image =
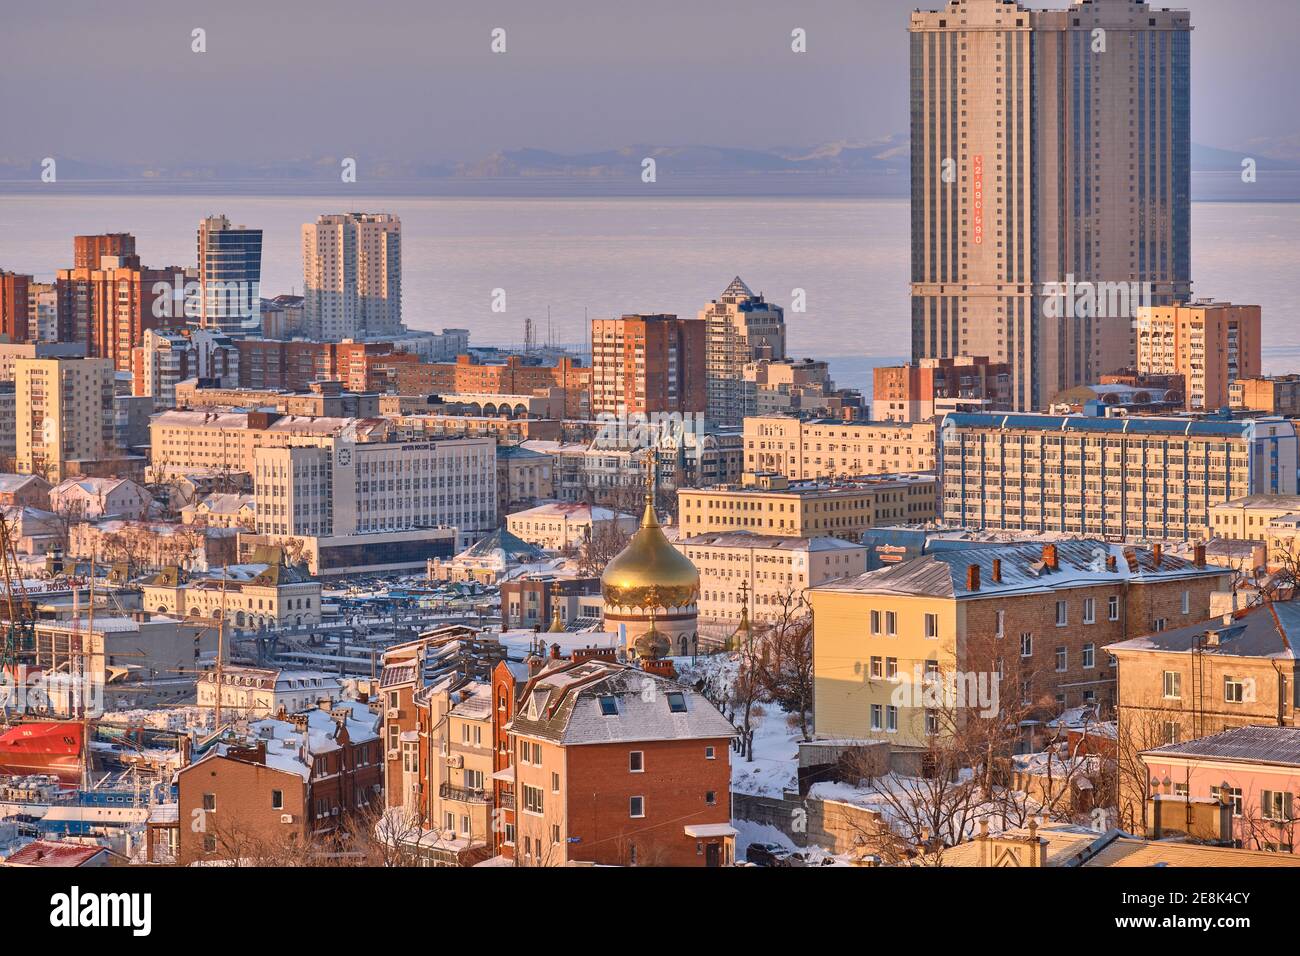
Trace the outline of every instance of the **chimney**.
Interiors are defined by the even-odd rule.
[[[529,656],[527,660],[528,674],[530,678],[536,675],[542,669],[542,661],[540,657],[535,654]]]
[[[995,583],[1002,583],[1002,563],[1001,558],[993,558],[992,563],[992,581]]]
[[[561,658],[560,651],[560,646],[558,642],[552,644],[550,650],[550,656],[552,660],[558,660]]]
[[[1117,559],[1115,555],[1111,554],[1106,557],[1106,571],[1112,573],[1117,573]]]
[[[1153,561],[1155,568],[1161,568],[1163,551],[1161,543],[1155,543],[1152,549]]]
[[[1204,568],[1206,565],[1206,545],[1203,543],[1197,543],[1194,547],[1193,553],[1194,555],[1194,565],[1199,568]]]
[[[1051,543],[1045,543],[1042,548],[1042,560],[1046,567],[1052,570],[1057,570],[1059,566],[1056,545]]]
[[[968,591],[975,592],[980,590],[980,569],[978,564],[970,564],[967,570],[967,583],[966,587]]]

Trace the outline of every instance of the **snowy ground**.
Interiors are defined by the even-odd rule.
[[[739,793],[780,798],[784,790],[797,788],[797,757],[800,734],[797,723],[793,728],[788,724],[788,714],[773,702],[763,702],[754,706],[750,721],[754,734],[754,758],[751,763],[741,754],[732,752],[732,790]],[[674,659],[681,682],[693,685],[701,679],[715,700],[730,686],[738,668],[738,662],[726,654],[699,658],[694,665],[689,657]],[[732,716],[737,725],[743,723],[743,713]]]

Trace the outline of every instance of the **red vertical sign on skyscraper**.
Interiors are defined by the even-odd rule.
[[[973,181],[973,240],[976,245],[982,244],[983,238],[983,166],[982,153],[974,156],[972,161]]]

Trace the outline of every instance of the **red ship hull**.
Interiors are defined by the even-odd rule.
[[[62,782],[75,783],[81,779],[82,725],[76,722],[38,722],[17,725],[0,734],[0,774],[26,775],[31,774],[47,774],[57,776]]]

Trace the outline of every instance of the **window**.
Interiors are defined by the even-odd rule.
[[[897,718],[898,716],[898,707],[889,704],[886,708],[886,719],[887,717],[886,729],[890,732],[896,732],[898,728]]]
[[[684,694],[680,692],[671,692],[666,695],[670,712],[675,713],[684,713],[687,711]]]
[[[210,834],[205,834],[203,838],[203,850],[208,853],[215,852],[216,848],[216,837]]]
[[[1153,630],[1158,633],[1163,632],[1166,628],[1167,622],[1165,618],[1158,618],[1153,623]]]
[[[1260,799],[1261,815],[1263,819],[1281,822],[1290,822],[1292,818],[1292,794],[1288,792],[1262,790]]]
[[[551,777],[551,789],[553,793],[559,793],[560,789],[560,780],[558,772],[552,772]],[[479,775],[481,780],[481,771]]]
[[[931,639],[938,638],[938,619],[937,614],[927,612],[924,616],[925,637]]]
[[[632,818],[641,818],[645,816],[644,807],[644,798],[641,796],[633,796],[629,798],[629,816]]]
[[[705,760],[711,760],[715,759],[715,746],[706,746],[705,751]]]
[[[1181,699],[1181,673],[1173,671],[1165,671],[1163,674],[1163,697],[1167,699]]]
[[[1095,667],[1095,645],[1091,643],[1083,645],[1082,652],[1082,667],[1086,669],[1091,669]]]
[[[875,731],[879,731],[883,729],[883,724],[882,720],[883,708],[881,704],[873,703],[870,707],[871,730]]]
[[[939,724],[937,712],[933,710],[925,710],[925,733],[932,736],[938,734],[939,730]]]
[[[551,829],[551,840],[553,844],[557,844],[561,843],[560,827],[559,824],[552,824]]]
[[[1181,612],[1184,616],[1190,613],[1190,592],[1185,590],[1181,595]]]
[[[1185,783],[1175,783],[1173,786],[1173,792],[1175,796],[1186,797],[1189,795],[1189,786]]]
[[[483,790],[485,781],[484,771],[480,770],[465,769],[464,774],[464,784],[466,789],[477,790]]]
[[[873,610],[870,612],[871,628],[871,634],[881,634],[881,612],[878,610]]]
[[[885,632],[887,636],[896,636],[896,613],[893,611],[887,611],[885,615]]]
[[[1163,740],[1166,745],[1176,744],[1180,742],[1180,724],[1176,721],[1166,721],[1163,726]]]
[[[216,795],[211,793],[204,793],[202,800],[202,807],[205,812],[215,812],[216,808]]]
[[[615,697],[606,695],[598,698],[599,701],[600,711],[603,716],[616,716],[618,713],[617,705]]]
[[[883,658],[878,656],[874,656],[870,658],[870,675],[872,679],[879,679],[883,677]]]
[[[1118,596],[1111,596],[1108,600],[1108,621],[1119,621],[1119,600]]]
[[[637,773],[644,772],[643,752],[639,751],[633,751],[629,753],[629,772]]]
[[[995,613],[995,638],[1000,639],[1004,638],[1005,614],[1005,610],[997,610]]]
[[[275,810],[282,810],[284,806],[283,799],[283,791],[277,789],[271,791],[271,808]]]
[[[540,788],[527,785],[522,785],[523,805],[525,811],[536,814],[541,814],[543,811],[543,792]]]
[[[1224,698],[1225,702],[1236,703],[1241,703],[1245,700],[1244,683],[1241,679],[1234,679],[1225,675],[1224,680]]]
[[[1084,598],[1083,605],[1083,624],[1091,624],[1095,623],[1096,617],[1096,605],[1095,598]]]
[[[1061,627],[1068,625],[1068,605],[1066,601],[1062,600],[1056,602],[1056,626]]]
[[[1055,668],[1057,672],[1065,672],[1068,668],[1068,650],[1066,646],[1058,646],[1055,651]]]
[[[1021,633],[1020,642],[1020,651],[1021,657],[1025,658],[1032,657],[1033,649],[1033,644],[1032,633]]]
[[[1234,787],[1230,787],[1225,791],[1221,786],[1211,786],[1211,795],[1222,802],[1228,802],[1232,807],[1233,816],[1241,816],[1243,806],[1242,789]]]
[[[891,680],[896,680],[898,675],[898,662],[897,658],[890,657],[886,659],[886,679]]]
[[[716,791],[706,791],[705,798],[706,804],[710,806],[715,806],[717,803],[717,795]]]

